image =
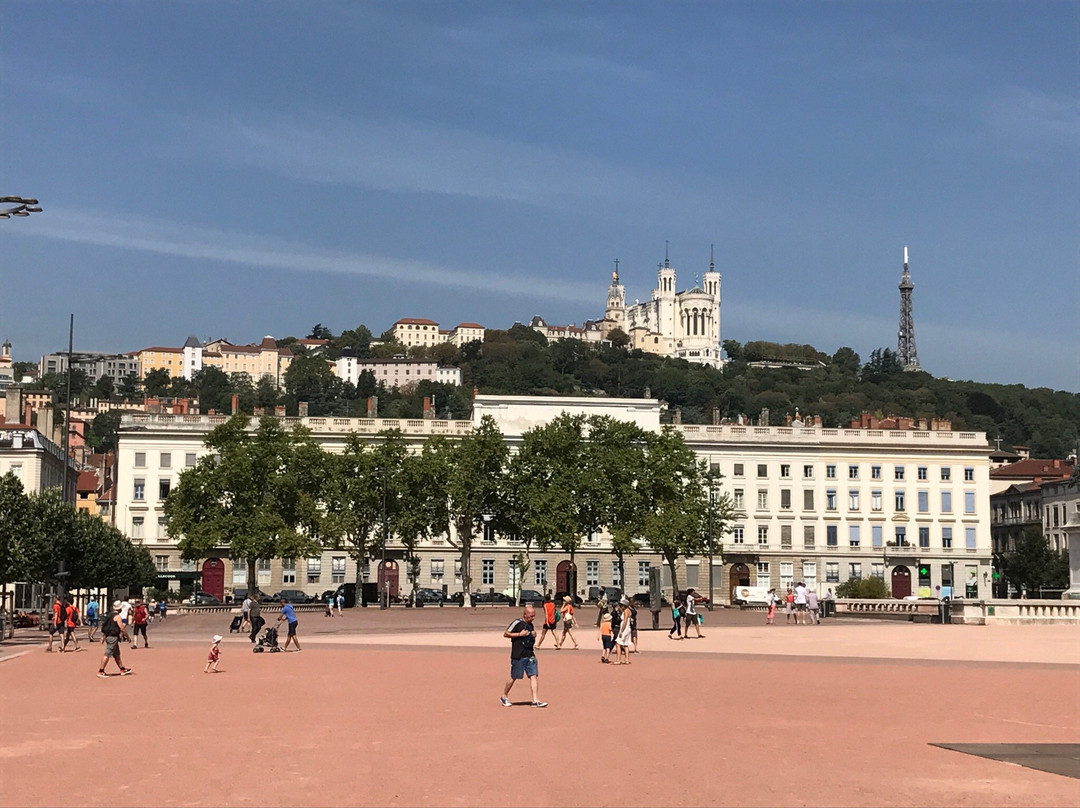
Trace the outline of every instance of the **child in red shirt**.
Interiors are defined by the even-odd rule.
[[[220,659],[220,653],[219,644],[222,639],[221,635],[214,635],[212,645],[208,655],[208,659],[203,673],[215,673],[219,672],[217,667]]]

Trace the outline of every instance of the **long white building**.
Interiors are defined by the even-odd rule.
[[[786,587],[800,580],[821,592],[851,577],[883,576],[895,595],[990,597],[991,573],[988,445],[982,432],[825,428],[795,424],[786,427],[684,425],[678,427],[693,450],[720,473],[739,510],[734,529],[724,540],[724,557],[714,559],[715,599],[727,603],[736,585]],[[149,549],[159,568],[173,580],[202,574],[202,588],[224,594],[245,584],[246,569],[224,553],[186,565],[164,530],[163,502],[184,468],[192,466],[203,451],[204,436],[225,416],[125,415],[119,439],[118,527]],[[606,414],[655,430],[660,429],[660,402],[644,399],[477,396],[472,421],[324,418],[284,419],[303,422],[326,449],[339,452],[350,432],[376,439],[379,431],[397,427],[418,449],[429,435],[462,436],[484,415],[493,416],[512,447],[525,430],[565,412]],[[313,594],[357,578],[355,566],[345,552],[327,551],[317,558],[260,560],[258,570],[260,589],[300,588]],[[625,559],[625,582],[604,532],[586,537],[577,557],[579,590],[613,584],[633,593],[647,588],[650,566],[662,564],[659,556],[645,551]],[[504,591],[514,588],[513,559],[522,546],[488,532],[474,544],[471,574],[475,589]],[[460,592],[463,583],[457,552],[444,535],[422,544],[420,585]],[[570,561],[562,551],[532,552],[522,588],[562,587]],[[680,561],[679,585],[707,588],[710,575],[705,558]],[[402,558],[399,544],[391,555]]]

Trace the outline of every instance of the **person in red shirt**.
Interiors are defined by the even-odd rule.
[[[78,625],[79,618],[78,611],[69,599],[63,606],[63,620],[65,632],[62,645],[60,649],[61,652],[65,651],[69,640],[73,641],[75,646],[75,651],[79,651],[83,650],[75,634],[75,630]]]
[[[556,608],[549,591],[544,595],[543,606],[545,615],[545,619],[540,636],[536,644],[537,649],[541,646],[545,638],[549,632],[554,636],[556,629],[556,621],[555,614]]]
[[[134,650],[137,646],[137,638],[141,635],[143,639],[143,647],[148,649],[147,626],[149,619],[149,613],[146,605],[140,598],[133,609],[132,620],[134,628],[131,638],[131,646]]]
[[[52,652],[54,639],[58,633],[62,642],[64,630],[63,625],[64,605],[58,595],[52,607],[52,616],[48,626],[49,640],[47,652]]]

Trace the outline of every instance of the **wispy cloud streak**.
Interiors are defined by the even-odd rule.
[[[320,250],[305,245],[264,237],[144,220],[51,209],[50,216],[21,231],[20,235],[237,265],[294,272],[341,274],[391,281],[413,281],[438,286],[514,296],[575,302],[595,292],[590,286],[554,279],[542,283],[505,272],[468,270],[385,256]]]

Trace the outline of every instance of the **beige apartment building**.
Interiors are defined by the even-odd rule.
[[[821,593],[850,577],[884,577],[894,595],[990,597],[991,561],[988,446],[982,432],[826,428],[794,422],[784,427],[731,425],[678,427],[695,453],[723,475],[723,487],[735,500],[739,516],[723,543],[723,556],[713,559],[714,599],[728,603],[736,586],[770,586],[782,590],[800,580]],[[117,523],[133,540],[147,546],[161,571],[207,574],[223,594],[244,583],[244,568],[222,553],[194,564],[181,563],[175,544],[165,534],[162,504],[183,469],[197,462],[206,433],[226,417],[137,414],[124,417],[119,441]],[[328,451],[340,451],[351,432],[375,440],[382,429],[399,428],[416,451],[432,435],[460,436],[468,433],[484,414],[493,416],[513,450],[524,431],[567,411],[609,415],[654,430],[660,429],[661,403],[650,399],[477,396],[472,421],[321,418],[286,419],[287,423],[302,422]],[[523,546],[487,530],[474,544],[470,573],[476,590],[512,591],[518,582],[525,589],[561,588],[571,561],[561,550],[532,551],[522,580],[516,581],[514,559]],[[606,532],[586,536],[576,555],[578,589],[613,584],[633,593],[647,588],[650,568],[662,564],[659,555],[645,551],[625,558],[625,581]],[[356,566],[345,552],[328,550],[315,559],[268,559],[258,562],[261,589],[300,588],[312,594],[356,578]],[[421,586],[461,591],[463,577],[452,535],[432,538],[421,546]],[[709,587],[708,559],[692,558],[679,561],[679,586]],[[363,578],[384,574],[405,588],[402,547],[391,538],[388,570],[361,569]]]
[[[452,330],[441,329],[436,321],[423,318],[402,318],[395,322],[392,329],[395,341],[407,347],[431,347],[442,343],[449,342],[459,348],[468,342],[476,340],[483,342],[485,331],[484,326],[471,322],[461,323]]]
[[[140,350],[137,354],[141,368],[141,379],[155,369],[166,369],[173,378],[189,378],[204,367],[217,367],[227,374],[247,373],[255,383],[263,377],[271,378],[278,387],[282,386],[285,372],[293,360],[293,354],[288,348],[279,348],[272,336],[266,336],[259,344],[235,345],[221,338],[202,345],[195,337],[189,337],[183,347],[168,347],[156,346]]]

